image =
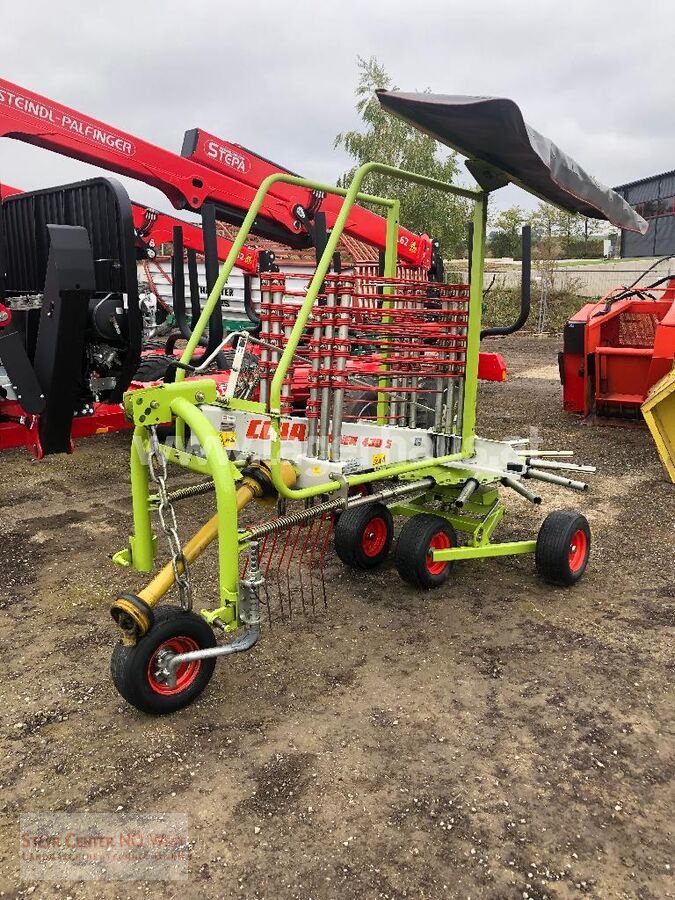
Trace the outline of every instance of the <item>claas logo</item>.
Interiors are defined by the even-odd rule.
[[[249,423],[245,437],[254,440],[268,440],[270,437],[270,419],[252,419]],[[306,435],[306,423],[300,423],[282,422],[281,429],[281,441],[291,441],[304,442]]]

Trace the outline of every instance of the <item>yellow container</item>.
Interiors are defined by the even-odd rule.
[[[672,482],[675,483],[675,366],[672,371],[665,376],[653,386],[641,407],[642,413],[651,433],[664,466]]]

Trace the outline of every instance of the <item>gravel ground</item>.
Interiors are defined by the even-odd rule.
[[[107,606],[116,591],[140,589],[143,577],[112,566],[109,555],[125,543],[130,521],[126,467],[128,435],[82,440],[74,455],[33,463],[21,452],[3,454],[0,647],[3,657],[0,787],[0,890],[12,897],[98,898],[102,897],[383,898],[663,898],[673,896],[673,672],[675,488],[666,480],[646,429],[587,426],[562,412],[553,338],[518,337],[500,343],[513,375],[507,384],[481,387],[480,432],[488,437],[539,436],[543,446],[576,449],[578,460],[599,465],[588,496],[547,489],[540,510],[513,495],[500,535],[528,537],[551,508],[576,506],[588,515],[594,533],[593,557],[584,581],[571,590],[548,587],[537,579],[529,556],[459,564],[443,589],[422,595],[400,582],[392,564],[367,575],[346,571],[330,552],[326,562],[327,611],[267,631],[254,651],[219,664],[209,688],[192,707],[170,718],[151,719],[126,706],[112,688],[108,668],[115,637]],[[119,811],[188,813],[191,848],[188,880],[71,883],[21,879],[19,869],[19,816],[44,811]],[[214,590],[209,556],[200,567],[198,606],[208,605]],[[194,524],[211,514],[209,497],[183,507]]]

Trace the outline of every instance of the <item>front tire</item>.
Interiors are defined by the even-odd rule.
[[[400,532],[395,556],[397,569],[402,579],[417,588],[428,589],[439,586],[445,582],[449,576],[453,563],[449,561],[434,561],[431,554],[434,549],[449,549],[458,545],[456,532],[451,523],[442,517],[430,514],[416,514],[407,521]]]
[[[165,606],[155,610],[154,624],[148,633],[132,646],[126,646],[120,642],[114,648],[111,661],[111,672],[113,683],[122,697],[141,712],[158,715],[172,713],[190,704],[204,689],[212,676],[215,666],[215,658],[198,660],[182,664],[176,672],[176,685],[170,686],[162,676],[159,667],[160,654],[169,651],[175,654],[214,647],[216,640],[212,628],[197,614],[177,607]]]
[[[538,573],[546,580],[554,584],[570,586],[579,581],[584,573],[589,559],[591,546],[591,534],[589,524],[585,516],[573,510],[559,510],[549,514],[542,524],[537,539],[535,557],[535,562]]]
[[[335,527],[334,542],[336,553],[343,563],[353,568],[367,570],[375,568],[383,563],[389,552],[393,538],[393,518],[388,508],[383,503],[376,502],[354,507],[341,513]]]

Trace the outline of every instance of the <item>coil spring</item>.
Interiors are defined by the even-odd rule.
[[[168,497],[171,502],[196,496],[208,493],[214,489],[214,483],[212,479],[208,479],[210,480],[182,488],[180,488],[168,494]]]
[[[383,489],[372,494],[353,498],[340,497],[308,508],[300,511],[282,516],[251,529],[247,536],[248,540],[256,540],[267,535],[301,524],[325,513],[363,505],[379,501],[386,502],[397,498],[424,492],[433,487],[435,481],[433,477],[426,477],[421,480]]]
[[[251,529],[248,537],[252,540],[301,524],[325,513],[346,508],[346,498],[339,498],[334,500],[325,502],[294,513],[284,515]]]

